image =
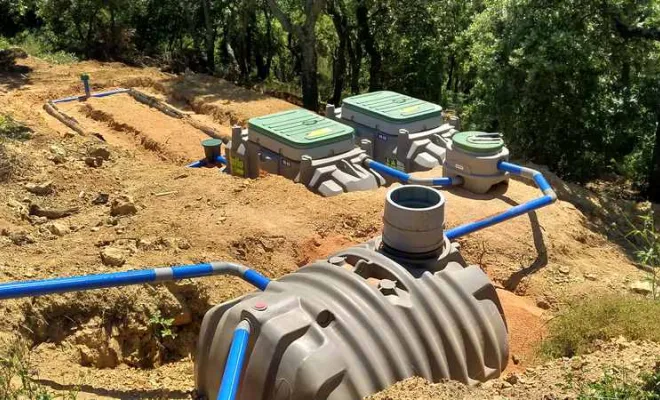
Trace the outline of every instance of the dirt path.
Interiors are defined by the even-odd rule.
[[[0,281],[31,279],[217,260],[231,260],[247,263],[274,279],[343,247],[365,241],[379,234],[386,188],[325,199],[277,175],[251,180],[223,175],[212,169],[185,170],[181,161],[200,158],[200,132],[122,95],[72,104],[66,109],[91,130],[103,134],[112,157],[99,168],[89,168],[81,159],[88,147],[104,144],[94,137],[69,136],[67,128],[40,110],[46,100],[78,93],[78,74],[89,71],[96,90],[132,86],[148,90],[175,104],[206,115],[199,118],[223,130],[248,118],[293,107],[287,103],[239,88],[226,82],[202,76],[175,77],[153,70],[90,62],[52,67],[36,59],[26,60],[32,71],[21,83],[1,86],[0,107],[25,121],[39,133],[30,142],[10,144],[26,165],[22,175],[0,189],[0,238]],[[170,388],[172,398],[192,388],[192,358],[199,322],[210,306],[250,291],[247,285],[230,278],[210,278],[176,285],[135,287],[3,302],[4,312],[0,317],[0,332],[18,332],[32,345],[40,376],[54,388],[80,387],[85,397],[133,398],[158,396],[158,389]],[[553,206],[461,239],[462,253],[470,263],[481,264],[498,285],[510,292],[500,291],[510,329],[512,353],[522,360],[512,371],[529,367],[530,353],[542,332],[544,314],[534,305],[540,300],[549,306],[558,306],[565,297],[601,291],[623,291],[628,281],[638,279],[639,273],[623,252],[589,224],[587,218],[570,203],[559,201]],[[475,196],[457,188],[446,192],[448,227],[485,217],[540,195],[536,187],[514,180],[488,196]],[[78,212],[56,221],[70,229],[57,236],[45,227],[54,221],[39,221],[24,214],[31,203],[46,207],[76,207]],[[178,339],[162,344],[154,340],[154,327],[147,321],[157,309],[167,317],[186,317],[185,324],[174,327]],[[125,195],[132,197],[138,212],[133,216],[111,217],[109,204]],[[120,267],[103,265],[100,253],[109,248],[118,248],[126,258]],[[43,197],[26,192],[25,183],[52,181],[54,193]],[[52,161],[55,150],[67,153],[63,162]],[[94,203],[101,193],[109,196],[106,204]]]

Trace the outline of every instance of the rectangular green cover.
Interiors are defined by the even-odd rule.
[[[342,110],[349,110],[369,116],[377,120],[385,121],[398,124],[402,123],[411,122],[441,117],[442,108],[438,105],[422,100],[417,99],[406,95],[388,91],[379,91],[350,97],[343,100]]]
[[[353,141],[354,129],[348,126],[303,109],[296,109],[260,117],[253,118],[248,121],[248,130],[271,138],[276,141],[297,149],[307,149],[345,141]]]

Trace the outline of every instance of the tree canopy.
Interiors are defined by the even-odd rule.
[[[293,92],[307,108],[318,110],[323,102],[339,103],[345,95],[371,90],[390,89],[435,102],[460,114],[468,128],[503,132],[515,156],[546,165],[564,177],[582,182],[611,172],[625,176],[657,202],[660,198],[660,4],[657,0],[263,0],[0,0],[0,35],[16,40],[33,35],[50,48],[72,52],[84,58],[115,60],[138,65],[157,65],[178,73],[188,69],[220,76],[244,85],[260,84],[274,89]]]

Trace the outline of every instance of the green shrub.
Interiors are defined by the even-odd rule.
[[[65,399],[72,400],[77,398],[75,391],[59,395],[53,392],[48,388],[38,383],[33,374],[33,367],[30,362],[27,347],[22,343],[18,342],[14,342],[7,345],[3,344],[0,354],[0,398],[6,400],[44,400]]]
[[[656,301],[629,297],[613,297],[593,298],[572,305],[564,312],[551,321],[549,328],[549,336],[542,342],[540,350],[542,354],[550,358],[565,357],[570,357],[592,351],[595,340],[607,340],[621,336],[631,340],[646,340],[660,342],[660,314],[660,302]]]
[[[0,140],[6,139],[17,140],[25,140],[30,139],[32,134],[32,130],[26,126],[13,119],[11,116],[7,115],[0,114]]]
[[[589,384],[582,388],[578,396],[578,400],[606,399],[637,400],[660,400],[660,365],[655,368],[653,372],[641,376],[641,382],[628,380],[626,376],[618,376],[608,371],[601,380]]]
[[[40,58],[52,64],[67,64],[79,61],[78,57],[75,54],[60,50],[56,50],[49,39],[45,35],[27,31],[18,35],[12,40],[13,44],[22,48],[29,54],[32,56]]]
[[[2,36],[0,36],[0,50],[6,49],[7,48],[11,46],[11,44],[9,40]]]

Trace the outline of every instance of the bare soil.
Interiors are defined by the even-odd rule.
[[[624,383],[633,384],[639,381],[640,374],[648,373],[654,369],[660,359],[660,344],[648,342],[628,342],[622,337],[610,342],[602,343],[597,351],[584,356],[550,361],[526,370],[521,373],[510,373],[498,379],[487,382],[475,388],[469,388],[455,382],[444,382],[433,384],[418,378],[412,378],[398,383],[384,391],[367,398],[371,400],[431,400],[458,399],[467,400],[498,399],[576,399],[580,394],[585,398],[604,398],[594,396],[588,387],[589,383],[600,382],[606,374],[619,385]]]
[[[220,79],[197,75],[172,76],[149,68],[133,68],[115,63],[88,62],[55,66],[31,57],[21,62],[32,71],[24,75],[0,76],[0,109],[35,129],[34,139],[6,144],[21,160],[21,173],[0,189],[0,282],[113,271],[227,259],[246,263],[274,279],[343,247],[362,242],[380,234],[383,201],[387,188],[324,199],[279,176],[248,180],[219,173],[216,169],[185,169],[185,163],[202,157],[202,133],[181,121],[167,116],[124,95],[71,103],[61,107],[97,136],[83,137],[73,133],[41,109],[45,101],[80,93],[79,74],[90,73],[94,91],[133,86],[167,101],[223,133],[252,117],[295,107],[289,103],[232,85]],[[185,398],[194,387],[193,364],[196,336],[202,316],[209,307],[252,290],[245,284],[226,276],[163,286],[145,286],[3,301],[0,326],[4,336],[19,335],[33,347],[32,355],[43,382],[59,390],[79,388],[79,398]],[[628,283],[641,275],[621,246],[608,239],[610,227],[590,193],[552,178],[563,199],[551,207],[460,239],[463,254],[470,263],[480,264],[498,285],[510,330],[511,348],[519,363],[510,363],[510,372],[520,372],[534,364],[534,347],[543,336],[545,322],[568,296],[583,296],[597,291],[624,292]],[[456,188],[446,193],[448,227],[482,218],[540,195],[536,188],[514,179],[491,194],[480,196]],[[76,210],[69,216],[48,222],[28,214],[33,206]],[[130,196],[138,208],[135,215],[111,217],[110,203],[123,196]],[[93,146],[107,146],[112,156],[98,168],[88,167],[83,158]],[[165,318],[175,318],[174,338],[159,338],[159,327],[148,321],[158,310]],[[104,266],[100,254],[107,248],[117,249],[126,259],[121,267]],[[29,193],[24,184],[51,181],[55,192],[46,196]],[[63,235],[53,234],[50,225],[56,222],[67,227]],[[405,383],[406,387],[424,393],[426,385]],[[97,201],[100,193],[108,196],[108,203]]]

